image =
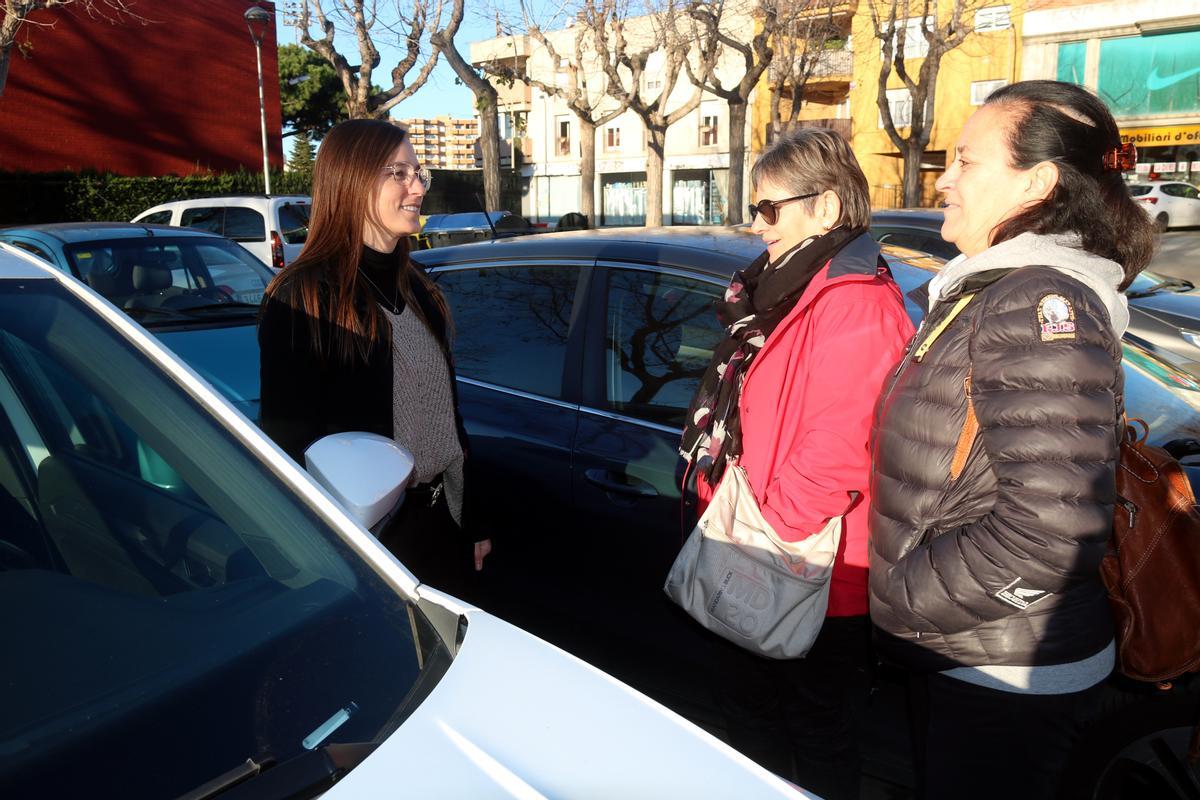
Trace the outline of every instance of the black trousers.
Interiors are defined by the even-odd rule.
[[[432,505],[427,493],[412,492],[412,496],[407,496],[398,513],[389,522],[379,539],[421,582],[460,598],[467,599],[472,590],[473,556],[474,545],[454,521],[449,511],[443,491]]]
[[[829,800],[858,798],[860,777],[859,730],[871,682],[870,627],[866,616],[827,618],[810,653],[804,659],[776,660],[764,659],[723,641],[718,644],[719,660],[714,697],[725,718],[730,745],[769,770]]]
[[[1084,722],[1094,713],[1101,699],[1102,684],[1077,693],[1054,695],[1019,694],[986,688],[936,674],[920,674],[911,678],[910,693],[918,797],[924,800],[944,800],[966,798],[973,800],[1050,800],[1060,796],[1063,770]]]

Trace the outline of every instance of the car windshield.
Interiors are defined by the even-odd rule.
[[[174,318],[189,318],[189,310],[224,305],[232,311],[240,307],[246,313],[255,313],[248,306],[257,307],[273,274],[242,246],[218,237],[169,237],[155,236],[71,244],[65,250],[75,275],[116,305],[132,312],[150,310],[136,316],[150,326]]]
[[[1128,187],[1130,195],[1135,197],[1145,195],[1151,192],[1152,187],[1148,185],[1131,185]]]
[[[444,672],[451,657],[424,614],[395,591],[233,433],[56,280],[0,281],[0,605],[6,609],[4,654],[0,661],[0,784],[11,797],[178,797],[252,760],[268,768],[323,744],[379,741],[398,726]]]

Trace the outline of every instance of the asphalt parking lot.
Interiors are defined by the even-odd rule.
[[[1193,228],[1185,230],[1170,231],[1163,234],[1159,251],[1149,266],[1150,270],[1174,277],[1185,279],[1200,285],[1200,229]]]

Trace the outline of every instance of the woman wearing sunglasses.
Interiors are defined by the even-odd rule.
[[[913,332],[900,295],[868,230],[870,215],[867,180],[845,140],[830,130],[804,129],[777,140],[755,163],[751,176],[759,201],[750,207],[753,232],[762,238],[767,251],[734,277],[716,313],[727,329],[693,401],[682,447],[703,510],[733,458],[743,467],[763,516],[781,538],[795,542],[821,530],[832,517],[843,516],[843,533],[833,571],[826,619],[812,649],[804,659],[772,662],[720,642],[723,667],[717,693],[733,744],[765,766],[826,798],[858,797],[858,762],[854,711],[865,700],[869,662],[867,579],[867,518],[870,470],[868,439],[874,406],[884,381]]]
[[[401,510],[379,537],[421,580],[453,593],[461,593],[471,563],[477,571],[491,548],[490,540],[471,541],[463,533],[465,431],[457,406],[449,343],[450,313],[442,294],[409,260],[409,236],[420,230],[419,211],[431,179],[429,171],[419,165],[405,129],[385,121],[355,120],[339,124],[324,138],[314,167],[312,215],[305,249],[268,285],[260,322],[261,427],[300,464],[310,443],[333,432],[364,431],[392,437],[412,453],[416,470]]]

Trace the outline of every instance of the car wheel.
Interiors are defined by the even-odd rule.
[[[1187,753],[1196,729],[1200,683],[1192,679],[1188,686],[1177,685],[1166,691],[1140,686],[1127,690],[1113,687],[1098,718],[1086,726],[1067,770],[1064,783],[1064,796],[1073,800],[1139,800],[1146,797],[1158,800],[1192,799],[1200,797],[1200,764],[1188,764]]]
[[[1155,224],[1160,232],[1165,232],[1169,226],[1169,218],[1166,212],[1160,212],[1155,219]]]

